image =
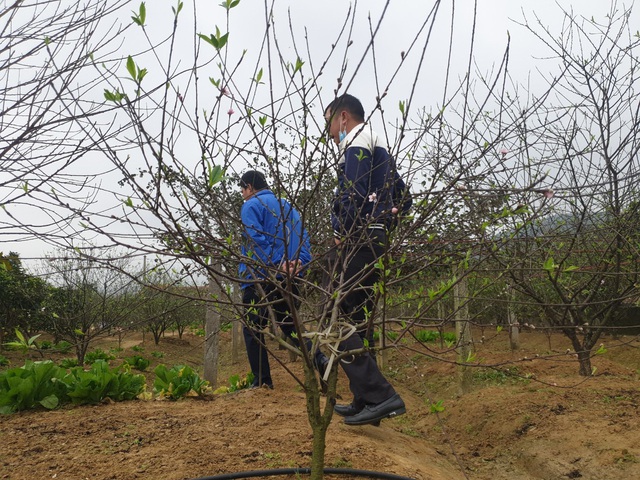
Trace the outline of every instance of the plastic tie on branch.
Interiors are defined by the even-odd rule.
[[[306,332],[301,335],[307,338],[312,338],[317,337],[319,346],[325,345],[330,352],[329,360],[322,379],[323,381],[327,381],[333,365],[337,356],[340,352],[339,347],[340,343],[346,340],[356,332],[356,328],[355,325],[345,322],[336,322],[331,324],[324,330],[312,332]]]

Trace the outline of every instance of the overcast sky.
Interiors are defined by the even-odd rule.
[[[290,37],[294,37],[307,69],[312,64],[316,71],[327,57],[345,20],[349,8],[356,6],[353,41],[348,51],[345,84],[349,83],[349,92],[361,98],[366,110],[372,110],[377,91],[389,81],[400,63],[402,52],[408,52],[409,57],[392,86],[385,104],[387,110],[396,109],[399,101],[407,98],[415,82],[415,74],[426,36],[430,35],[414,97],[414,107],[438,108],[442,97],[450,35],[453,27],[453,48],[451,78],[456,78],[465,72],[468,64],[474,13],[474,0],[443,1],[438,4],[432,0],[362,0],[355,5],[345,0],[324,0],[320,2],[297,0],[276,0],[274,10],[275,28],[282,53],[294,63],[296,54]],[[544,68],[542,44],[517,23],[524,21],[525,15],[532,24],[539,18],[542,26],[560,34],[563,20],[562,9],[571,10],[576,14],[604,20],[612,4],[604,0],[557,1],[548,0],[478,0],[474,44],[474,61],[479,72],[490,72],[501,60],[510,34],[510,68],[512,76],[518,81],[524,82],[532,68]],[[246,49],[246,76],[260,64],[258,57],[265,29],[265,8],[263,0],[241,0],[239,5],[231,11],[229,30],[229,55],[238,57]],[[194,45],[188,41],[194,32],[207,34],[215,32],[216,25],[223,33],[227,30],[225,13],[217,0],[185,0],[181,19],[193,20],[195,7],[197,25],[194,30],[193,21],[184,21],[180,38],[188,40],[176,50],[190,56]],[[147,24],[151,35],[163,36],[170,30],[172,22],[171,6],[177,6],[177,0],[154,0],[147,2]],[[317,115],[322,116],[321,106],[331,101],[343,60],[343,56],[334,56],[326,65],[325,72],[317,81],[323,93],[317,107]],[[38,241],[17,243],[6,241],[0,245],[0,252],[17,251],[23,258],[44,256],[52,248]],[[370,23],[375,27],[386,5],[387,11],[376,38],[375,54],[379,85],[374,80],[372,56],[368,54],[356,73],[356,67],[367,48],[370,38]],[[139,29],[131,29],[122,43],[128,51],[143,50]],[[410,51],[411,44],[435,6],[439,6],[432,31],[424,30],[416,46]],[[130,10],[122,12],[122,21],[129,23],[132,10],[137,10],[139,2],[132,2]],[[631,29],[640,29],[640,15],[636,10],[631,21]],[[293,32],[289,33],[289,14]],[[308,40],[309,53],[305,44],[305,35]]]

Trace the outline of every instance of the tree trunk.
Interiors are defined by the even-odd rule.
[[[320,404],[321,394],[320,388],[313,365],[305,359],[304,366],[306,403],[308,418],[312,431],[312,446],[311,469],[310,480],[322,480],[324,473],[326,442],[326,433],[332,417],[335,401],[335,397],[337,378],[337,366],[334,365],[328,380],[328,389],[326,399],[325,407],[323,412]]]
[[[577,352],[579,363],[579,374],[586,377],[592,375],[592,371],[591,358],[590,351],[586,349],[581,349]]]
[[[520,346],[519,339],[519,325],[518,321],[517,316],[514,310],[511,302],[514,298],[513,290],[510,286],[508,288],[509,303],[507,305],[507,316],[509,332],[510,347],[511,351],[519,350]]]
[[[219,350],[219,339],[221,328],[221,318],[218,300],[220,292],[218,286],[220,266],[217,264],[212,264],[209,280],[209,293],[211,298],[207,305],[206,312],[205,331],[204,354],[204,371],[203,378],[213,386],[217,385]]]
[[[454,305],[457,339],[457,361],[459,365],[458,369],[459,385],[459,391],[462,395],[470,390],[472,381],[472,370],[463,364],[468,362],[472,349],[472,338],[469,320],[468,303],[468,287],[466,277],[462,277],[454,286]]]

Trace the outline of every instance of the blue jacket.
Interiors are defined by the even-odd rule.
[[[338,183],[333,204],[332,219],[332,226],[337,237],[342,237],[367,226],[377,226],[389,229],[393,227],[397,218],[392,212],[392,208],[396,207],[400,214],[406,213],[413,204],[405,184],[398,174],[394,160],[380,143],[377,136],[368,125],[361,124],[354,127],[338,146],[342,153],[338,167]]]
[[[285,199],[279,199],[269,190],[264,189],[259,191],[244,203],[241,210],[241,218],[243,225],[241,253],[246,259],[239,266],[239,278],[256,280],[268,278],[274,274],[273,270],[279,268],[284,262],[289,261],[299,260],[303,266],[308,264],[311,260],[311,253],[309,236],[301,221],[299,213]],[[243,282],[240,287],[245,288],[251,283]]]

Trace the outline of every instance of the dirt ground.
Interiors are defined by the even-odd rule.
[[[603,338],[607,352],[592,359],[597,374],[589,379],[579,377],[577,361],[567,350],[568,343],[559,335],[550,338],[536,331],[521,335],[521,350],[511,353],[505,331],[476,343],[476,359],[484,365],[495,365],[499,369],[475,368],[470,392],[459,395],[456,368],[432,343],[428,349],[409,341],[403,349],[390,351],[384,370],[407,404],[407,415],[383,421],[381,426],[348,427],[335,415],[327,435],[326,466],[381,471],[420,480],[443,479],[517,480],[578,478],[599,480],[640,478],[640,425],[638,414],[639,395],[640,341],[634,337]],[[252,470],[310,466],[311,440],[303,391],[290,374],[273,362],[275,390],[256,389],[180,401],[138,401],[25,412],[0,417],[0,479],[23,479],[188,479]],[[201,365],[202,339],[186,333],[184,338],[166,337],[156,347],[150,337],[127,336],[120,358],[138,353],[152,360],[150,371],[159,363]],[[231,362],[229,331],[224,336],[219,385],[226,385],[231,374],[245,374],[248,368],[241,349],[239,363]],[[287,352],[276,351],[276,355],[295,373],[301,373],[301,362],[289,362]],[[24,357],[15,352],[3,352],[15,366],[23,364]],[[345,400],[350,400],[344,375],[339,379],[339,392]],[[103,339],[102,349],[118,346],[115,338]],[[156,359],[151,352],[163,352],[163,358]],[[432,411],[433,403],[441,406],[441,412]]]

